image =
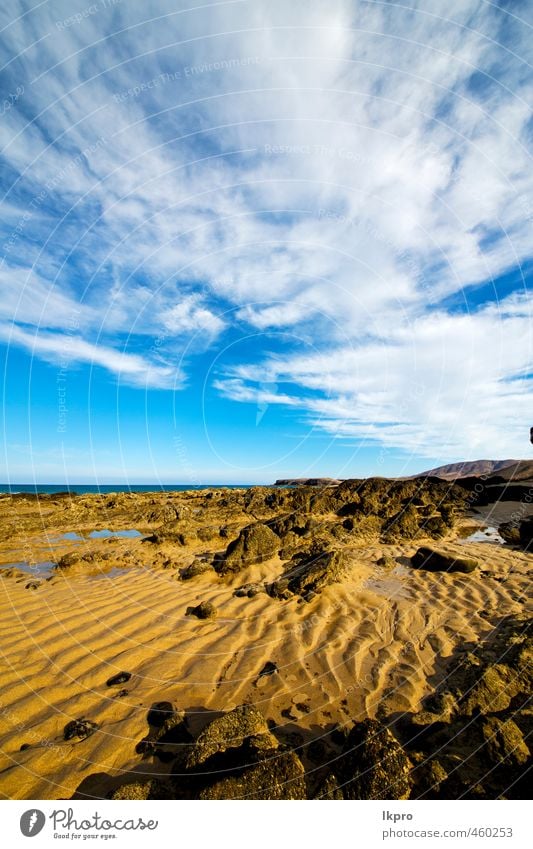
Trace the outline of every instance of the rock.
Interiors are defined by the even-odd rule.
[[[412,776],[415,785],[415,789],[412,794],[412,798],[418,798],[422,797],[432,799],[439,796],[443,784],[448,778],[448,774],[446,770],[438,760],[433,758],[428,760],[423,755],[421,763],[414,768]]]
[[[397,566],[397,562],[392,556],[388,555],[384,555],[377,560],[377,565],[383,568],[388,569],[392,569]]]
[[[343,787],[344,797],[348,799],[409,799],[412,783],[411,776],[412,764],[400,744],[389,730],[376,720],[367,719],[352,728],[345,743],[342,756],[339,762],[340,767],[337,771]]]
[[[306,799],[306,792],[305,771],[302,763],[294,752],[280,752],[273,750],[265,752],[264,760],[252,767],[243,771],[240,775],[222,779],[203,790],[199,795],[199,799],[236,799],[240,798],[264,800],[275,800]]]
[[[239,571],[247,565],[263,562],[273,556],[280,547],[280,539],[267,525],[257,522],[242,529],[237,539],[231,542],[227,548],[224,556],[215,561],[215,569],[220,575]]]
[[[110,677],[106,682],[106,686],[109,687],[119,685],[127,682],[132,678],[132,674],[128,672],[120,672],[115,675]]]
[[[195,616],[202,620],[215,618],[217,614],[216,609],[212,603],[208,601],[205,601],[196,606],[191,606],[187,607],[185,615],[188,616]]]
[[[66,724],[63,731],[63,735],[65,742],[74,738],[84,739],[87,738],[96,732],[99,728],[98,724],[89,720],[84,718],[73,720]]]
[[[184,580],[189,580],[201,574],[214,571],[213,570],[212,564],[207,561],[197,559],[193,563],[181,570],[180,577]]]
[[[188,755],[185,763],[188,769],[197,767],[205,763],[215,755],[233,750],[248,744],[248,749],[263,750],[270,750],[278,748],[278,741],[270,731],[267,722],[257,708],[251,705],[242,705],[214,720],[201,732]]]
[[[115,800],[146,800],[169,799],[173,798],[171,785],[156,779],[152,779],[147,781],[136,781],[123,784],[110,794],[110,799]]]
[[[168,701],[161,701],[153,704],[150,709],[147,715],[147,724],[160,728],[169,720],[179,715],[172,703]]]
[[[483,719],[481,728],[485,744],[484,751],[490,762],[496,765],[503,765],[516,767],[527,764],[530,755],[530,751],[519,728],[513,720],[509,719],[503,721],[497,717],[492,716]]]
[[[521,689],[519,677],[515,671],[505,664],[495,664],[486,667],[479,673],[476,681],[470,689],[466,691],[464,698],[460,702],[460,710],[466,717],[477,713],[485,714],[505,710],[509,705],[512,699]]]
[[[432,572],[438,572],[442,571],[463,573],[467,574],[473,572],[478,566],[478,561],[473,559],[456,557],[452,554],[447,554],[444,552],[425,546],[418,549],[416,553],[411,559],[412,564],[414,568]]]
[[[181,756],[190,745],[193,739],[188,730],[184,717],[184,712],[176,711],[171,714],[165,714],[165,718],[161,725],[150,723],[153,727],[149,734],[136,745],[136,752],[140,754],[154,756],[165,762],[170,762]],[[158,722],[161,717],[156,717]]]
[[[317,800],[343,800],[344,796],[342,790],[339,785],[336,775],[334,773],[330,773],[319,786],[314,794],[313,798]]]
[[[25,585],[25,589],[37,590],[40,586],[40,582],[30,582]]]
[[[265,676],[270,676],[279,671],[277,665],[271,661],[267,661],[259,673],[258,679]]]
[[[521,542],[520,529],[516,522],[508,522],[499,525],[498,532],[505,542],[509,544],[519,546]]]
[[[295,556],[291,562],[290,567],[277,582],[270,587],[269,594],[275,597],[285,597],[286,593],[299,595],[303,598],[309,598],[311,593],[315,593],[332,584],[341,581],[348,571],[352,563],[350,555],[343,551],[331,549],[317,553],[310,551]]]

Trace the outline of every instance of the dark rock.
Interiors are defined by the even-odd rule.
[[[485,744],[484,751],[489,761],[497,766],[503,765],[515,767],[524,765],[529,761],[530,751],[525,741],[522,733],[514,721],[510,719],[503,721],[497,717],[492,716],[484,719],[481,728]]]
[[[515,522],[508,522],[499,525],[498,530],[500,536],[504,539],[506,543],[519,546],[521,542],[520,531],[519,525]]]
[[[31,748],[31,744],[27,743],[25,743],[21,745],[19,751],[23,751],[27,750]]]
[[[239,748],[248,743],[248,748],[257,751],[269,751],[278,747],[278,741],[269,730],[267,722],[257,708],[252,705],[243,705],[212,721],[201,733],[193,745],[187,756],[185,765],[187,769],[195,768],[205,763],[215,755]]]
[[[290,567],[269,589],[269,594],[275,597],[286,597],[286,593],[298,594],[303,598],[310,598],[310,593],[315,593],[332,584],[341,581],[348,571],[352,563],[350,555],[343,551],[330,549],[316,553],[312,550],[296,556],[291,562]]]
[[[118,673],[111,677],[106,681],[106,686],[110,687],[126,683],[131,679],[132,675],[130,672],[122,672]]]
[[[259,673],[258,679],[265,676],[270,676],[279,671],[277,665],[271,661],[267,661]]]
[[[213,570],[212,564],[207,561],[197,559],[193,563],[181,570],[180,577],[184,580],[189,580],[201,574],[214,571]]]
[[[337,772],[342,782],[344,797],[348,799],[408,799],[411,791],[411,775],[412,764],[400,744],[389,730],[376,720],[367,719],[353,727],[347,738]]]
[[[125,783],[112,792],[109,798],[113,800],[144,800],[173,799],[173,791],[170,783],[161,781],[157,779],[152,779],[147,781],[136,781]]]
[[[383,568],[388,569],[394,569],[397,565],[396,559],[389,555],[384,555],[377,560],[377,565]]]
[[[188,616],[195,616],[200,619],[208,619],[215,618],[217,614],[216,609],[212,603],[207,601],[205,601],[196,606],[191,606],[187,607],[185,615]]]
[[[168,701],[161,701],[153,704],[150,709],[147,715],[147,724],[160,728],[169,720],[176,716],[176,711],[174,705]]]
[[[263,562],[273,556],[278,550],[280,543],[279,537],[265,524],[257,522],[242,529],[237,539],[230,543],[227,548],[224,556],[216,560],[214,565],[216,570],[220,575],[239,571],[247,565]]]
[[[270,800],[306,799],[306,793],[305,770],[299,758],[291,751],[285,752],[273,751],[265,752],[264,760],[252,767],[244,770],[241,774],[223,779],[202,790],[199,795],[199,799],[236,799],[240,798]]]
[[[265,585],[260,583],[248,583],[239,588],[234,591],[234,595],[237,597],[246,597],[251,598],[255,596],[260,593],[265,593],[266,591]]]
[[[25,589],[37,590],[40,586],[40,582],[36,582],[32,581],[34,582],[30,582],[25,585]]]
[[[418,549],[416,553],[411,559],[413,567],[419,569],[432,572],[438,572],[442,571],[464,573],[471,573],[478,567],[478,561],[470,558],[462,558],[425,546]]]
[[[330,773],[319,786],[316,791],[313,798],[319,800],[340,800],[344,799],[343,793],[338,781],[334,773]]]
[[[84,718],[73,720],[66,724],[64,728],[63,735],[65,742],[74,738],[84,739],[87,738],[93,734],[98,730],[98,724],[89,720]]]

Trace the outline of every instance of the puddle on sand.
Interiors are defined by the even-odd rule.
[[[88,538],[95,539],[116,537],[123,538],[139,538],[144,535],[136,529],[127,529],[115,531],[105,529],[103,530],[94,530],[85,536],[76,532],[69,532],[47,540],[48,543],[57,543],[65,541],[81,542]]]
[[[489,526],[478,530],[461,540],[461,543],[480,543],[505,544],[505,540],[500,535],[496,527]]]
[[[94,530],[88,534],[88,538],[94,539],[114,537],[127,538],[138,538],[143,536],[137,529],[129,529],[114,531],[110,531],[108,528],[100,531]]]

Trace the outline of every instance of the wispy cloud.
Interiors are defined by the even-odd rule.
[[[60,349],[64,317],[72,308],[80,311],[79,335],[71,353],[74,360],[95,363],[140,385],[175,387],[172,351],[154,353],[153,339],[198,337],[209,347],[225,333],[256,333],[256,360],[217,378],[217,390],[241,403],[251,400],[250,369],[258,369],[260,381],[292,384],[267,402],[302,406],[312,421],[335,433],[361,436],[431,455],[437,442],[452,454],[465,440],[473,453],[488,440],[506,454],[519,452],[519,416],[525,416],[522,385],[507,382],[527,372],[529,301],[522,296],[465,316],[447,314],[440,302],[454,293],[475,299],[475,287],[530,258],[532,218],[530,27],[528,4],[508,6],[470,0],[395,3],[360,0],[248,2],[171,11],[165,2],[100,4],[81,20],[72,19],[85,5],[41,4],[29,13],[21,2],[4,13],[8,88],[25,90],[0,123],[0,142],[7,173],[2,243],[3,336],[47,359]],[[295,330],[289,346],[280,338],[273,359],[270,330]],[[303,354],[296,341],[311,338],[317,354]],[[516,428],[503,423],[511,401],[517,413]],[[127,338],[133,338],[141,353],[122,353]],[[410,397],[419,381],[424,396]]]

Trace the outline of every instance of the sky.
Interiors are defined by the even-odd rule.
[[[530,457],[533,249],[532,93],[533,5],[527,0],[390,0],[232,0],[228,2],[108,0],[6,0],[0,12],[1,82],[0,350],[3,381],[2,482],[269,483],[280,477],[402,475],[460,460]]]

